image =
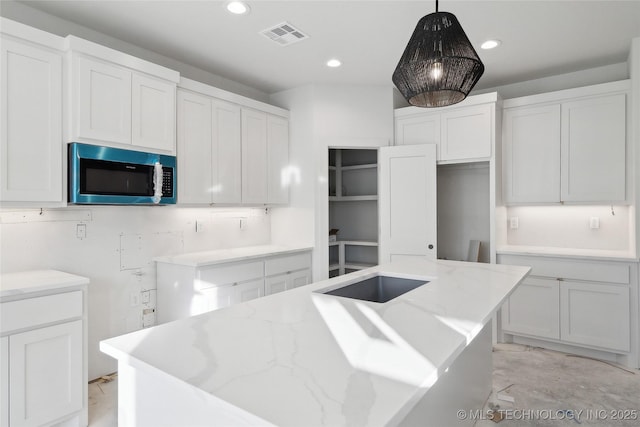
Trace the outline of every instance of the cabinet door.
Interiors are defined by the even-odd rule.
[[[191,301],[191,305],[189,313],[190,316],[196,315],[215,310],[227,307],[237,302],[236,299],[235,290],[232,284],[227,285],[212,287],[199,290],[194,294]]]
[[[242,203],[251,204],[262,204],[267,203],[267,193],[268,189],[267,178],[267,114],[252,110],[242,109]]]
[[[402,117],[395,118],[395,145],[435,144],[440,145],[440,114],[430,114],[424,114],[416,116]]]
[[[75,321],[16,334],[9,337],[10,380],[10,423],[13,427],[38,426],[82,409],[83,403],[83,391],[86,386],[83,382],[83,341],[82,320]]]
[[[131,144],[131,81],[132,77],[131,72],[123,68],[78,55],[76,64],[77,70],[77,92],[76,97],[73,101],[77,123],[75,123],[75,131],[77,138]]]
[[[512,332],[555,339],[560,339],[560,329],[559,284],[558,280],[534,278],[530,278],[524,280],[515,290],[508,299],[501,311],[502,327],[505,332]]]
[[[176,118],[176,84],[140,74],[134,73],[132,77],[132,116],[131,121],[132,145],[175,153],[176,132],[175,128]]]
[[[0,340],[0,427],[9,427],[9,337],[2,337]]]
[[[234,292],[233,303],[239,303],[247,301],[261,297],[265,295],[264,290],[264,280],[262,279],[258,279],[246,282],[235,284],[232,285],[233,291]]]
[[[503,184],[504,192],[503,196],[506,203],[519,203],[560,202],[560,104],[540,107],[521,107],[504,110],[503,121]]]
[[[290,275],[289,285],[288,289],[294,288],[307,285],[311,282],[311,272],[309,269],[305,269],[305,270],[293,272]]]
[[[54,52],[2,38],[1,52],[0,127],[1,131],[0,142],[1,176],[0,201],[51,202],[63,202],[62,184],[63,180],[62,165],[63,154],[62,133],[62,56]]]
[[[562,200],[567,201],[594,202],[625,202],[626,160],[626,96],[622,94],[612,95],[569,102],[562,104]]]
[[[212,100],[212,121],[213,125],[212,140],[213,179],[211,193],[213,203],[240,203],[242,187],[241,182],[241,163],[242,159],[241,136],[241,112],[239,106],[218,100]]]
[[[561,304],[561,337],[563,341],[600,347],[607,349],[628,352],[630,348],[630,309],[629,288],[625,286],[564,281],[561,286],[560,300]]]
[[[438,160],[464,160],[480,158],[487,158],[491,157],[493,131],[492,130],[492,109],[496,107],[492,104],[485,104],[446,112],[441,115],[442,136],[440,144],[440,151]]]
[[[212,125],[211,102],[210,98],[184,91],[177,91],[177,136],[178,154],[177,158],[178,164],[178,203],[197,203],[206,204],[211,203],[212,179]]]
[[[265,295],[269,295],[277,293],[282,292],[288,289],[287,285],[287,281],[289,274],[276,275],[278,276],[269,277],[265,279]]]
[[[387,262],[408,257],[426,257],[436,259],[437,226],[435,145],[420,145],[389,147],[380,147],[379,152],[379,216],[380,220],[379,263]]]
[[[267,123],[268,165],[267,164],[268,178],[268,203],[273,204],[286,204],[289,200],[289,191],[290,181],[295,178],[292,171],[289,168],[289,124],[287,119],[280,117],[272,116],[268,116]]]

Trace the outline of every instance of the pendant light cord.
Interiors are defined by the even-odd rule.
[[[438,11],[438,0],[436,0],[436,14]]]

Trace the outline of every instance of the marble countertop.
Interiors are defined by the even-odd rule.
[[[407,414],[480,331],[507,297],[528,273],[529,267],[469,263],[454,261],[405,260],[382,265],[185,319],[102,341],[100,347],[104,353],[149,373],[171,377],[209,394],[236,416],[282,426],[395,425]],[[327,295],[317,292],[343,286],[379,272],[398,277],[420,279],[430,282],[383,304]]]
[[[523,246],[505,245],[497,248],[497,255],[514,255],[552,256],[553,257],[589,259],[598,260],[611,261],[638,262],[639,258],[633,254],[627,251],[603,250],[585,249],[550,247],[530,246]]]
[[[165,263],[197,267],[235,261],[241,261],[260,257],[282,255],[298,252],[312,250],[312,247],[271,245],[261,245],[255,246],[195,252],[166,256],[157,257],[153,260],[160,263]]]
[[[29,271],[10,273],[0,275],[0,298],[6,298],[27,293],[38,292],[79,285],[88,284],[89,280],[88,278],[67,273],[55,270],[37,270],[33,271]]]

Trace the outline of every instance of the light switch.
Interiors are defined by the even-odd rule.
[[[86,224],[82,223],[78,223],[76,229],[76,237],[81,240],[86,238]]]

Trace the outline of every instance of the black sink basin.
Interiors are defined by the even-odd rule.
[[[428,281],[393,277],[381,275],[377,275],[339,288],[327,291],[318,291],[324,294],[332,295],[374,302],[383,303],[391,300],[422,285],[429,283]]]

